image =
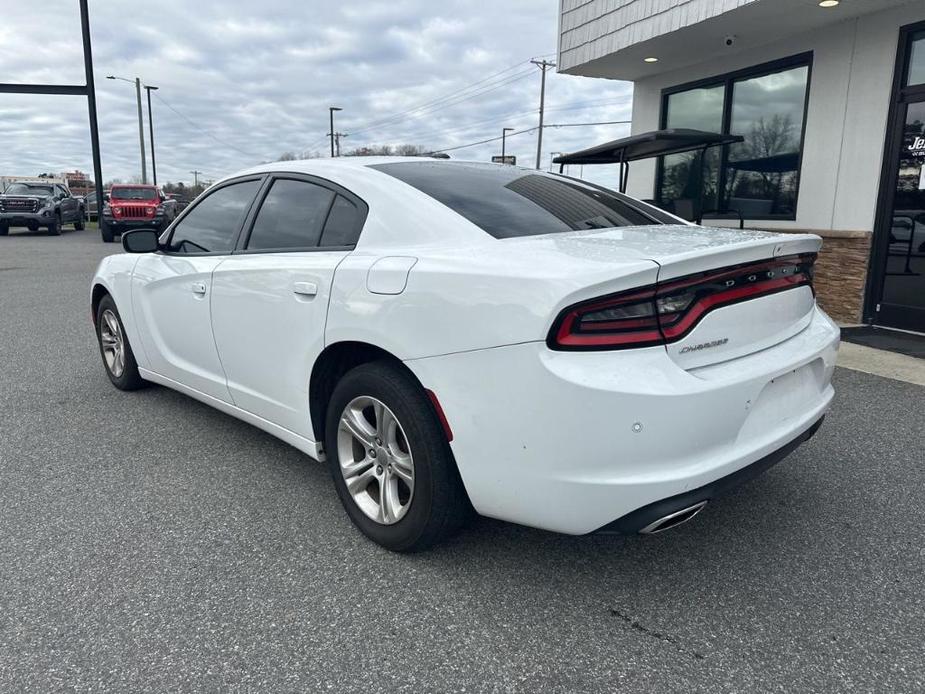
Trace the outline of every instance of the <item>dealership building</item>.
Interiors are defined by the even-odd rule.
[[[680,214],[695,208],[705,212],[704,224],[729,225],[744,217],[746,227],[788,232],[812,232],[825,239],[817,265],[818,300],[837,320],[925,332],[925,0],[560,0],[558,70],[567,74],[633,81],[632,133],[671,128],[687,128],[742,136],[744,141],[693,153],[674,154],[632,163],[627,192]],[[695,166],[705,174],[695,187],[689,184]]]

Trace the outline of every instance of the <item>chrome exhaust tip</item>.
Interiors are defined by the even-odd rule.
[[[695,516],[707,505],[708,501],[704,500],[693,505],[664,516],[658,519],[639,530],[639,534],[656,534],[678,526],[690,520]]]

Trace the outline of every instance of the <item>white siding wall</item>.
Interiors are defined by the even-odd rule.
[[[925,3],[914,4],[831,25],[822,30],[800,35],[726,58],[635,82],[632,132],[637,133],[658,128],[662,89],[807,51],[814,52],[796,222],[763,222],[762,226],[787,228],[857,230],[871,231],[873,227],[899,29],[902,25],[925,20]],[[641,198],[653,197],[656,164],[651,160],[632,164],[628,193]]]
[[[756,1],[752,0],[561,0],[559,71],[564,70],[640,42],[698,23]]]

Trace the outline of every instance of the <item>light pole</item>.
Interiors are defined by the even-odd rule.
[[[335,141],[334,118],[334,111],[342,111],[343,109],[339,107],[335,107],[331,106],[333,107],[329,107],[330,125],[330,130],[329,134],[331,139],[331,157],[333,158],[335,155]]]
[[[134,82],[136,89],[137,110],[138,118],[142,179],[142,183],[147,183],[145,153],[142,109],[141,90],[141,83],[138,77],[133,80],[112,75],[107,75],[107,79],[115,80],[117,79],[131,83]]]
[[[159,87],[146,85],[144,87],[146,91],[149,122],[149,126],[151,158],[152,177],[154,186],[158,185],[157,184],[155,153],[152,110],[151,99],[151,92],[160,88]]]
[[[506,145],[506,133],[515,129],[507,126],[502,129],[502,150],[501,154],[502,164],[506,163],[505,159]]]

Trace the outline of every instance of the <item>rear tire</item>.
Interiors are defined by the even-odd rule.
[[[83,231],[85,228],[85,212],[82,210],[80,210],[78,219],[75,221],[74,226],[75,231]]]
[[[359,365],[347,373],[336,386],[329,402],[325,433],[326,451],[335,487],[349,517],[366,536],[387,549],[398,552],[413,552],[425,549],[449,537],[462,527],[472,511],[445,433],[425,392],[409,373],[386,360]],[[354,422],[360,417],[360,439],[341,420],[345,417]]]
[[[118,311],[111,296],[107,294],[100,301],[96,314],[96,330],[100,352],[107,375],[114,386],[120,390],[129,391],[144,387],[147,383],[140,376],[135,358]]]

